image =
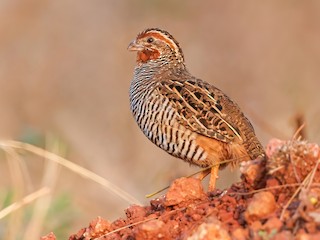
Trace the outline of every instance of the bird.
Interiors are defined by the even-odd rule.
[[[265,156],[264,148],[256,136],[253,126],[237,104],[218,88],[207,82],[197,78],[190,73],[186,67],[184,55],[178,42],[168,31],[158,28],[148,28],[141,32],[137,36],[128,46],[128,50],[136,52],[136,64],[133,78],[130,84],[129,95],[131,111],[136,122],[146,137],[159,147],[168,153],[189,163],[204,168],[199,177],[201,180],[210,173],[208,191],[215,190],[218,171],[227,165],[228,159],[235,167],[239,162],[252,160]]]

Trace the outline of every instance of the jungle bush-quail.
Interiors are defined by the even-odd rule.
[[[214,190],[220,161],[231,159],[236,163],[242,161],[247,161],[264,155],[264,149],[255,134],[253,127],[237,105],[219,89],[208,83],[197,78],[190,74],[186,67],[183,53],[177,41],[166,31],[156,28],[150,28],[138,34],[137,38],[129,44],[128,49],[137,52],[136,66],[130,88],[130,100],[131,110],[137,123],[145,135],[156,145],[172,155],[193,164],[203,167],[213,166],[211,170],[211,176],[209,184],[209,190]]]

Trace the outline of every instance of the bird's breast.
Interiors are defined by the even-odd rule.
[[[135,86],[130,93],[131,110],[138,125],[145,135],[156,145],[172,155],[194,164],[201,165],[201,161],[206,160],[207,154],[205,150],[197,144],[196,140],[197,134],[179,123],[179,117],[173,102],[172,102],[167,98],[158,93],[155,89],[151,92],[146,89],[141,92],[137,91],[143,89]]]

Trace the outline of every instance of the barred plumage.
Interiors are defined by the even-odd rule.
[[[160,94],[159,85],[151,80],[147,80],[148,82],[140,84],[144,81],[137,78],[137,81],[134,80],[131,85],[130,90],[131,109],[136,121],[143,132],[152,142],[174,156],[181,158],[191,163],[198,160],[203,160],[206,156],[203,149],[198,147],[195,141],[195,134],[190,130],[186,128],[178,122],[178,113],[170,99]]]
[[[237,105],[220,90],[208,83],[194,77],[189,73],[185,66],[183,53],[177,41],[166,31],[154,28],[143,31],[129,46],[128,50],[137,51],[137,65],[135,69],[134,77],[130,87],[130,100],[131,110],[137,123],[145,135],[155,144],[172,155],[193,164],[205,167],[217,164],[222,160],[233,159],[240,161],[250,160],[264,155],[264,151],[262,146],[255,135],[253,127]],[[209,188],[214,188],[218,167],[213,167]]]

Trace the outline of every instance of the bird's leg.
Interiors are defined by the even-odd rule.
[[[216,165],[214,165],[211,169],[211,173],[209,183],[208,191],[210,192],[214,190],[215,190],[216,182],[216,181],[218,177],[219,166],[221,165],[218,164]]]
[[[210,175],[211,169],[210,168],[208,169],[206,169],[201,172],[200,173],[198,177],[198,178],[201,182],[209,173]]]

